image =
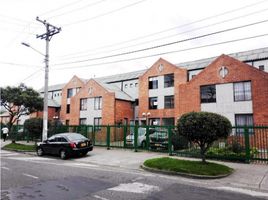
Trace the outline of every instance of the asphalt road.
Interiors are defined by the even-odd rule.
[[[101,200],[130,200],[134,199],[163,200],[187,200],[222,200],[239,200],[266,199],[262,197],[255,196],[213,188],[208,188],[196,185],[194,180],[187,183],[181,181],[176,177],[154,174],[140,170],[133,170],[79,162],[75,162],[72,160],[63,161],[58,158],[50,157],[40,157],[10,152],[2,151],[1,154],[1,199],[6,200],[11,199],[18,200],[37,200],[84,200],[88,199]]]

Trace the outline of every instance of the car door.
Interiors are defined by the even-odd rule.
[[[55,142],[55,137],[50,137],[48,140],[47,139],[43,145],[43,149],[45,153],[52,154],[52,151],[53,145]]]

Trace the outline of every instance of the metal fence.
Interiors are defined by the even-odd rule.
[[[113,147],[133,149],[135,151],[142,150],[155,151],[167,153],[170,155],[175,155],[189,157],[200,157],[198,145],[190,142],[185,138],[177,133],[175,126],[135,126],[109,125],[93,126],[89,125],[75,126],[66,126],[62,125],[58,127],[54,127],[48,131],[48,137],[58,133],[67,132],[77,132],[92,140],[94,145],[106,147],[109,149]],[[232,132],[227,139],[222,139],[214,142],[207,152],[206,157],[212,159],[246,162],[261,162],[268,163],[268,126],[253,126],[251,127],[233,127]],[[24,129],[23,126],[13,126],[12,134],[15,140],[40,141],[41,133],[39,137],[34,137],[29,131]]]

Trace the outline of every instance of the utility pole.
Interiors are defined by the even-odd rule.
[[[46,22],[46,20],[40,20],[39,17],[36,17],[36,19],[39,23],[40,22],[45,25],[46,29],[46,33],[39,35],[35,36],[38,38],[47,40],[46,41],[46,45],[45,64],[45,74],[44,93],[44,99],[43,118],[43,122],[42,141],[43,141],[47,139],[48,121],[48,86],[49,68],[49,43],[53,35],[54,35],[60,32],[61,30],[61,29]]]

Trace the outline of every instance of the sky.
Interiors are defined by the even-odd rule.
[[[45,26],[36,20],[36,16],[61,29],[60,33],[53,36],[49,44],[49,85],[66,83],[75,75],[84,79],[94,78],[149,68],[161,57],[174,64],[190,61],[259,48],[268,47],[268,0],[204,0],[200,1],[194,0],[180,1],[174,0],[47,0],[0,0],[0,87],[17,86],[22,83],[37,90],[44,86],[45,68],[44,57],[47,42],[35,36],[45,33]],[[21,45],[22,42],[29,44],[31,48]]]

